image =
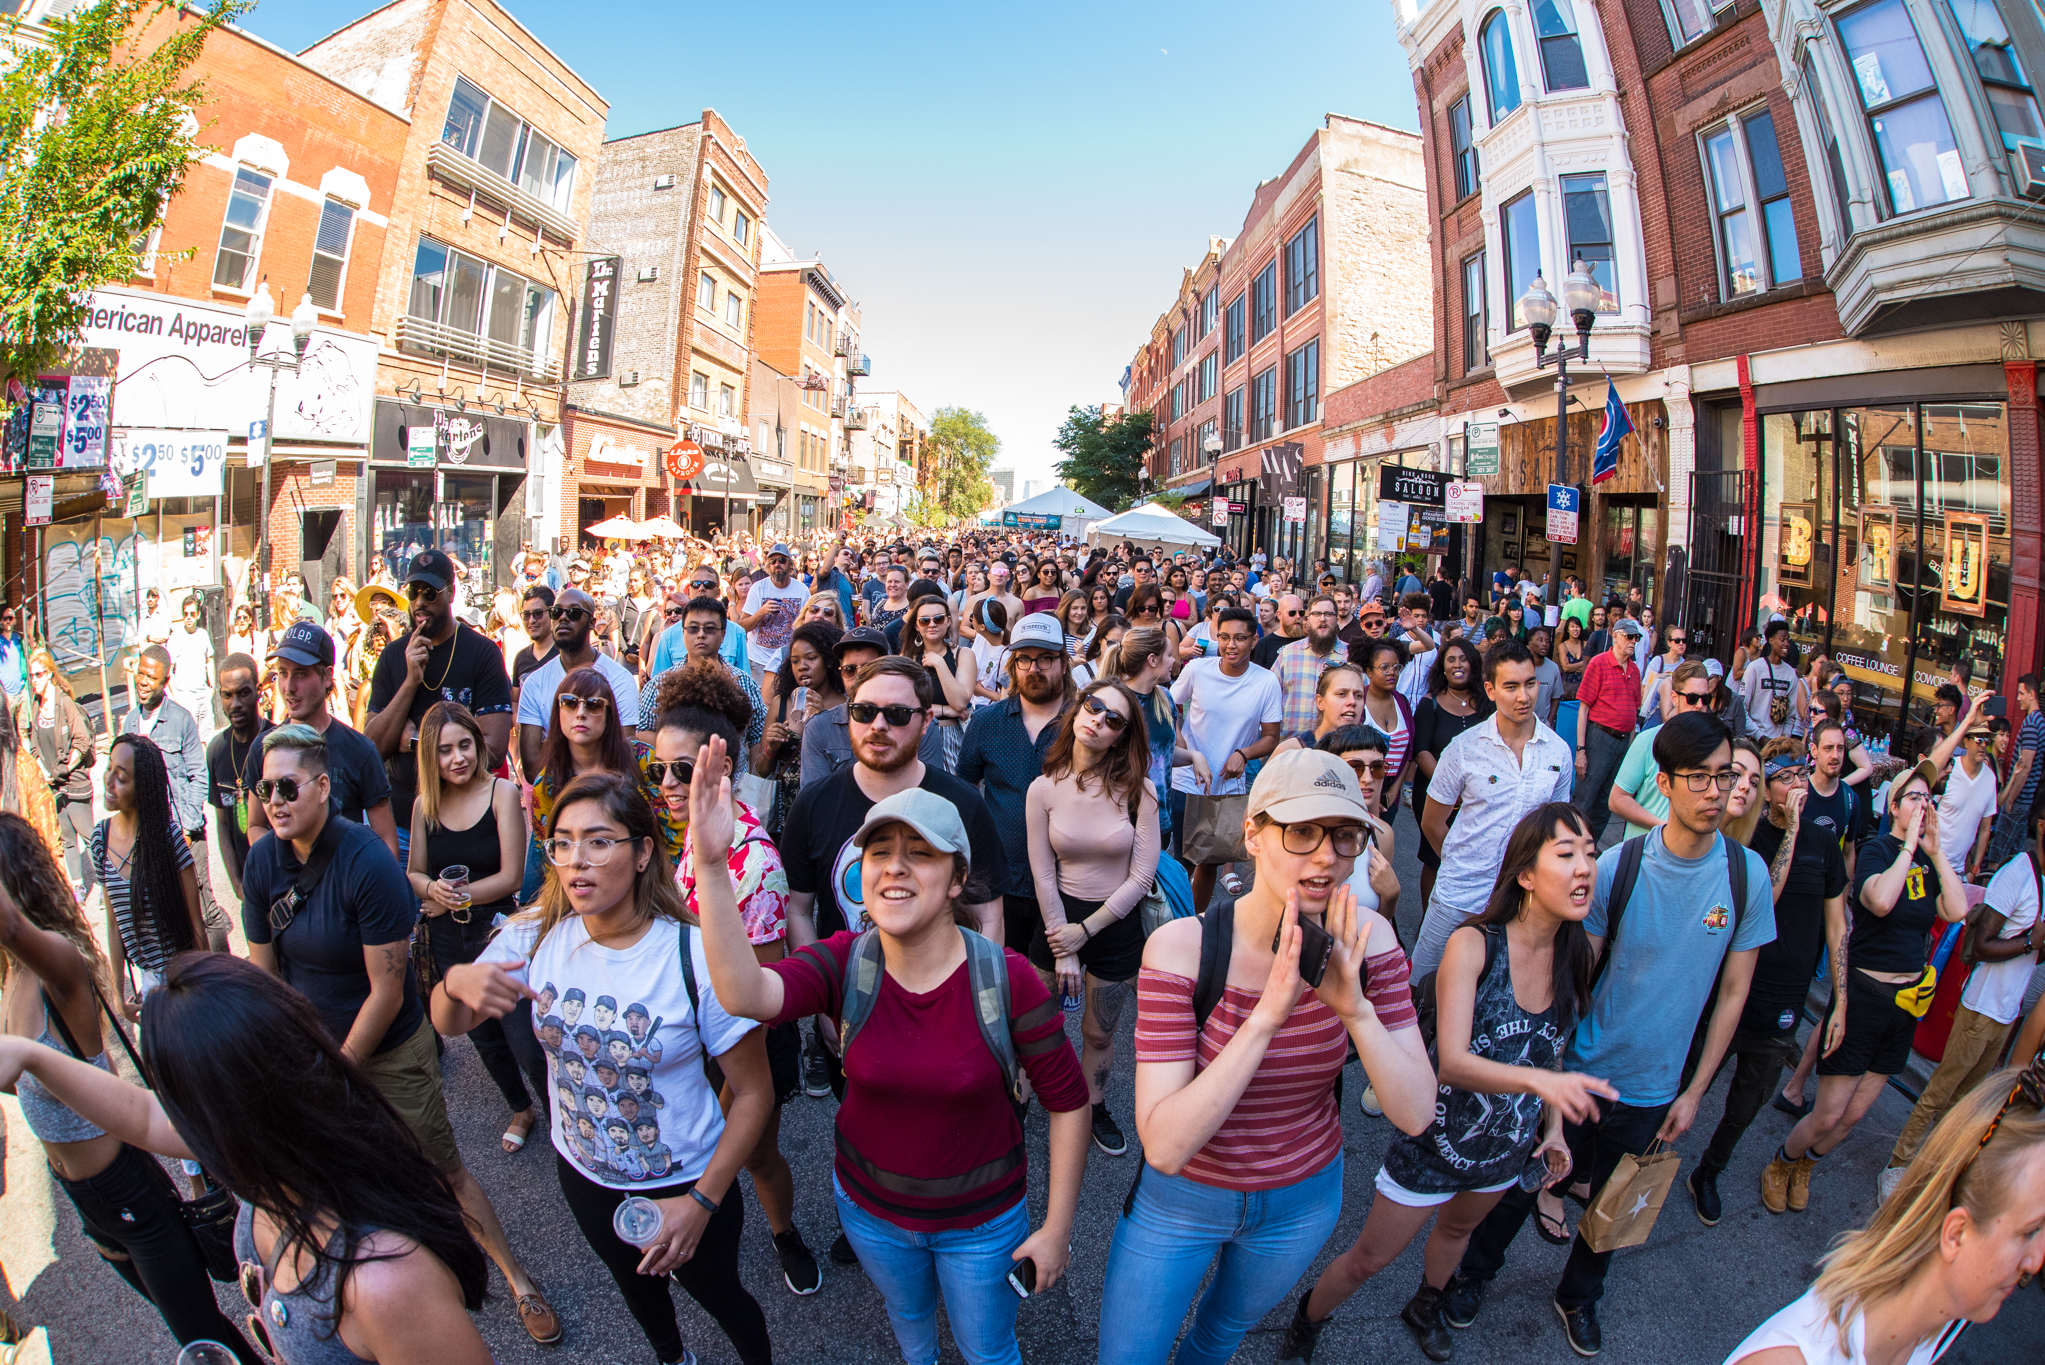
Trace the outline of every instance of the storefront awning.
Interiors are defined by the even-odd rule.
[[[702,472],[679,487],[678,492],[718,500],[728,497],[733,501],[750,501],[758,498],[759,488],[748,462],[742,457],[729,457],[706,452]]]
[[[1169,487],[1163,491],[1174,495],[1193,496],[1205,494],[1212,486],[1212,477],[1203,477],[1189,484]]]

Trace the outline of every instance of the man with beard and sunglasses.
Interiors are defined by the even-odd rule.
[[[485,766],[495,769],[505,762],[514,710],[510,678],[500,649],[485,635],[454,618],[455,565],[443,551],[428,548],[411,559],[404,582],[412,628],[384,648],[372,677],[365,733],[385,759],[402,755],[392,767],[391,788],[401,865],[407,849],[417,778],[411,751],[419,722],[435,702],[446,701],[467,707],[482,725],[488,748]]]
[[[800,786],[804,789],[852,765],[856,757],[847,710],[847,703],[816,713],[803,725]],[[854,681],[864,665],[893,653],[885,632],[871,627],[856,627],[845,632],[832,649],[833,663],[848,698]],[[922,762],[937,768],[944,768],[944,746],[940,726],[927,724],[916,755]]]
[[[517,712],[521,763],[526,774],[537,772],[555,697],[568,672],[594,666],[610,687],[618,721],[627,732],[638,724],[640,687],[632,670],[595,648],[592,638],[597,608],[594,598],[582,589],[571,587],[560,592],[550,613],[554,631],[555,656],[523,681]]]
[[[272,727],[261,714],[260,669],[251,655],[236,653],[225,658],[217,671],[219,701],[229,724],[208,744],[207,759],[211,802],[218,813],[211,823],[220,856],[237,899],[242,895],[242,873],[249,849],[249,812],[256,802],[252,789],[261,774],[260,737]]]

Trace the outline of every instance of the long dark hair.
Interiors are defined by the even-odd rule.
[[[582,667],[567,673],[548,709],[548,726],[540,757],[540,769],[552,789],[559,791],[576,775],[569,741],[559,720],[560,700],[565,696],[603,697],[610,703],[606,711],[604,733],[598,742],[600,751],[599,770],[636,774],[638,769],[631,743],[621,722],[617,701],[608,681],[595,667]]]
[[[1087,772],[1075,774],[1075,784],[1083,789],[1091,779],[1100,778],[1104,792],[1135,815],[1148,784],[1149,754],[1147,715],[1142,699],[1120,680],[1105,678],[1095,681],[1079,693],[1080,705],[1068,706],[1043,760],[1042,773],[1054,781],[1075,771],[1074,751],[1076,744],[1075,728],[1086,698],[1108,690],[1118,693],[1128,708],[1128,719],[1118,739],[1110,745],[1102,760]]]
[[[331,1273],[337,1302],[356,1263],[397,1257],[401,1250],[365,1257],[352,1246],[371,1231],[387,1231],[409,1239],[438,1258],[455,1275],[468,1311],[479,1309],[488,1289],[486,1259],[470,1231],[454,1188],[374,1082],[344,1055],[305,996],[261,969],[229,954],[188,953],[168,962],[162,987],[144,998],[141,1054],[169,1122],[200,1162],[235,1194],[273,1216],[288,1247],[300,1248],[314,1260],[312,1283]],[[324,1240],[317,1229],[329,1219],[341,1225],[338,1235]]]
[[[1460,636],[1442,644],[1437,652],[1428,678],[1428,693],[1436,698],[1450,686],[1445,666],[1448,652],[1452,649],[1459,651],[1465,658],[1469,671],[1465,689],[1478,703],[1480,711],[1493,708],[1482,685],[1483,658],[1481,652],[1466,639]]]
[[[1522,818],[1509,837],[1486,909],[1468,923],[1504,927],[1522,915],[1527,892],[1517,883],[1518,876],[1536,866],[1542,848],[1553,839],[1559,826],[1584,837],[1591,833],[1586,816],[1570,802],[1547,802]],[[1568,1028],[1589,1012],[1593,961],[1588,936],[1581,921],[1564,921],[1557,930],[1553,950],[1553,1000],[1557,1005],[1567,1002]]]
[[[88,963],[94,980],[105,994],[111,990],[110,967],[95,934],[49,846],[26,818],[12,810],[0,810],[0,881],[30,924],[68,939]],[[16,959],[0,948],[0,987],[8,983]]]
[[[157,940],[168,954],[199,947],[193,940],[193,929],[172,838],[183,838],[172,815],[168,772],[163,753],[151,738],[136,733],[117,736],[110,747],[129,747],[134,778],[137,830],[129,868],[130,912],[137,925],[153,924]]]
[[[832,622],[818,620],[804,623],[794,631],[777,674],[778,684],[777,696],[786,704],[798,685],[794,677],[792,645],[796,641],[803,641],[818,651],[828,663],[833,660],[833,651],[844,631]]]

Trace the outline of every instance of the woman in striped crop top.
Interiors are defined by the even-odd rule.
[[[1405,1133],[1421,1133],[1433,1118],[1435,1085],[1408,988],[1407,965],[1389,922],[1358,906],[1345,884],[1365,843],[1366,813],[1356,776],[1339,757],[1298,749],[1270,759],[1251,791],[1244,839],[1257,868],[1254,884],[1233,906],[1218,906],[1202,920],[1177,920],[1150,936],[1139,976],[1135,1116],[1147,1163],[1116,1227],[1106,1275],[1100,1334],[1101,1365],[1161,1362],[1216,1254],[1229,1251],[1176,1353],[1180,1365],[1223,1362],[1312,1262],[1339,1218],[1343,1162],[1336,1087],[1352,1040],[1387,1116]],[[1303,930],[1310,921],[1333,939],[1320,986],[1309,989],[1300,976]],[[1212,936],[1221,968],[1201,990],[1203,935]],[[1217,994],[1203,1020],[1198,1007]]]

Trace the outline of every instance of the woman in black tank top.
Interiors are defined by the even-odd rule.
[[[487,746],[479,721],[461,704],[436,703],[422,719],[417,749],[418,781],[407,873],[422,914],[417,932],[426,939],[437,978],[456,965],[473,962],[490,940],[496,915],[512,913],[523,876],[527,834],[516,785],[493,776],[484,766]],[[520,1002],[525,1016],[483,1020],[468,1036],[513,1113],[501,1142],[507,1154],[521,1150],[538,1117],[531,1093],[547,1094],[544,1060],[532,1041],[528,1002]],[[466,880],[450,880],[445,874],[450,868],[466,868]]]

